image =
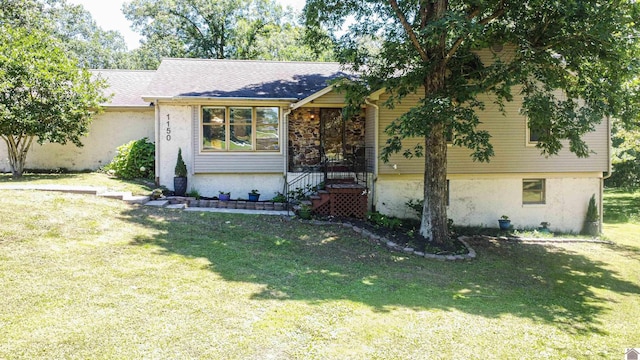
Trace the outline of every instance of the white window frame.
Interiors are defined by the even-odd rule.
[[[199,109],[199,146],[200,152],[205,154],[216,153],[241,154],[262,153],[267,153],[272,154],[281,152],[282,144],[282,111],[280,106],[269,105],[259,106],[229,105],[224,106],[216,105],[202,105]],[[257,144],[257,108],[273,108],[277,110],[278,114],[277,130],[278,138],[278,144],[277,149],[267,150],[259,150],[256,148]],[[231,125],[230,118],[232,108],[239,109],[251,109],[252,118],[251,121],[251,150],[230,150]],[[224,149],[205,149],[203,144],[204,136],[204,130],[203,116],[206,108],[225,109],[224,129],[225,133],[225,142]]]

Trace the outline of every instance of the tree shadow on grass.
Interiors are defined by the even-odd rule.
[[[603,218],[605,222],[615,224],[626,223],[633,219],[640,219],[640,194],[631,192],[608,190],[603,206]]]
[[[480,257],[476,260],[462,263],[440,262],[389,252],[348,229],[338,226],[317,226],[283,218],[174,211],[163,209],[138,208],[122,213],[123,219],[155,229],[156,236],[136,238],[133,243],[140,246],[156,246],[168,255],[178,254],[188,258],[206,258],[210,263],[209,269],[228,281],[261,284],[265,289],[252,295],[253,299],[318,302],[344,299],[365,304],[382,313],[399,307],[419,310],[433,309],[456,310],[494,319],[507,314],[557,326],[570,333],[605,333],[597,316],[607,310],[611,300],[596,294],[595,289],[603,289],[622,294],[640,294],[640,288],[637,284],[624,280],[605,263],[592,260],[579,253],[557,247],[483,240],[475,240],[471,243]]]

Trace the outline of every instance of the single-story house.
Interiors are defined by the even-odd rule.
[[[233,198],[246,198],[251,189],[258,189],[267,200],[279,192],[301,195],[314,190],[319,182],[334,194],[317,200],[314,205],[319,212],[361,216],[363,211],[372,210],[399,217],[415,216],[406,201],[422,199],[424,159],[394,155],[387,164],[379,159],[388,135],[383,130],[418,101],[418,95],[409,96],[393,109],[383,106],[389,95],[381,90],[370,95],[360,115],[346,120],[341,115],[346,99],[329,81],[345,74],[337,63],[180,59],[164,59],[157,71],[97,70],[108,79],[115,96],[94,122],[84,148],[54,145],[36,146],[28,156],[27,168],[62,167],[71,169],[96,168],[109,161],[117,145],[146,136],[156,143],[156,178],[158,183],[172,189],[177,153],[181,148],[188,170],[188,187],[206,196],[215,196],[220,191],[231,192]],[[453,146],[448,149],[448,215],[458,224],[496,226],[499,216],[508,215],[516,228],[538,228],[541,222],[549,222],[552,230],[579,232],[582,227],[589,199],[595,193],[601,211],[603,179],[610,170],[609,123],[607,119],[584,137],[593,153],[589,158],[579,158],[567,149],[552,157],[542,156],[520,110],[521,100],[517,97],[506,105],[506,116],[489,100],[480,116],[482,128],[491,132],[495,155],[488,163],[473,162],[469,150]],[[407,147],[416,143],[407,141]]]

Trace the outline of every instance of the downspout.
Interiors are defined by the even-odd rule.
[[[283,117],[283,123],[282,130],[283,134],[282,139],[283,137],[283,142],[282,149],[284,157],[283,163],[284,167],[283,166],[284,171],[283,176],[284,182],[283,189],[282,193],[287,196],[288,169],[288,116],[292,113],[291,104],[288,110],[284,112]]]
[[[155,127],[155,185],[160,186],[160,144],[160,128],[161,130],[160,123],[160,111],[158,101],[156,98],[153,104],[154,104],[156,120]]]
[[[603,226],[603,217],[604,187],[604,181],[609,178],[612,174],[612,166],[611,155],[612,141],[611,137],[612,131],[611,120],[609,116],[606,116],[607,126],[607,156],[608,170],[606,174],[602,177],[600,185],[600,194],[599,215],[599,228],[602,233]]]
[[[379,106],[373,103],[367,98],[365,98],[365,103],[371,106],[375,109],[374,124],[374,147],[373,151],[374,157],[374,172],[372,182],[373,182],[372,201],[372,211],[376,212],[377,188],[376,184],[378,177],[378,167],[379,163],[378,156],[379,134],[378,127],[379,129]]]

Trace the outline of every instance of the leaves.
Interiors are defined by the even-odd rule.
[[[0,34],[0,135],[9,146],[10,160],[15,175],[21,174],[25,156],[34,137],[38,143],[51,142],[64,144],[70,142],[81,147],[81,136],[86,134],[92,115],[100,109],[100,105],[108,99],[101,93],[106,87],[105,80],[93,79],[87,70],[78,69],[76,61],[64,52],[61,45],[56,39],[40,30],[19,28],[3,25]]]

